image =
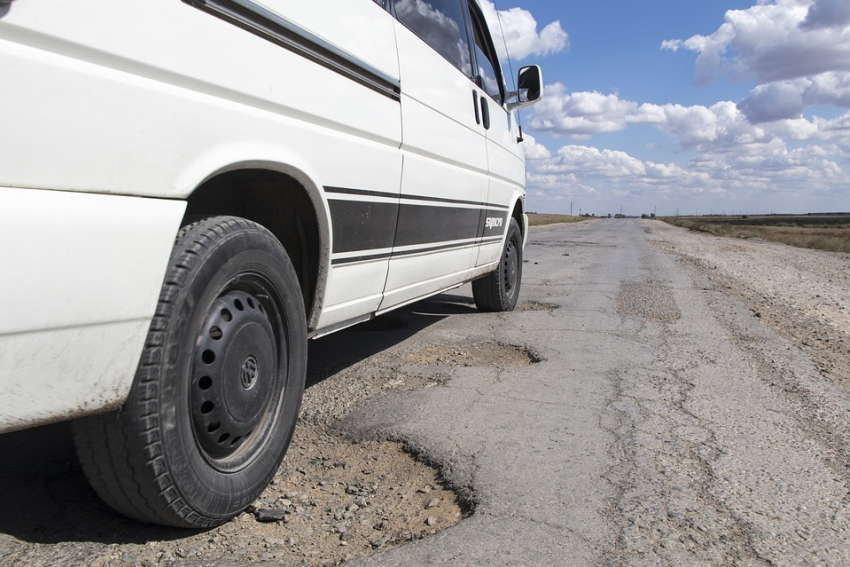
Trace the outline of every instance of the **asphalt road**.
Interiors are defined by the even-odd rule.
[[[688,263],[652,244],[644,229],[653,221],[607,220],[535,229],[526,250],[521,305],[511,314],[482,314],[469,307],[469,286],[385,317],[405,324],[388,340],[380,333],[336,334],[313,345],[324,348],[311,365],[314,397],[365,376],[346,376],[372,361],[435,346],[462,348],[499,343],[533,352],[539,361],[530,365],[501,364],[496,356],[487,364],[408,364],[439,376],[439,385],[378,396],[347,415],[337,427],[355,438],[402,440],[441,470],[446,481],[474,504],[474,514],[439,534],[348,564],[358,566],[419,565],[480,566],[850,566],[850,392],[823,377],[807,354],[774,334],[751,310],[720,292]],[[24,551],[29,565],[84,565],[90,556],[109,566],[111,554],[185,537],[112,517],[87,489],[70,452],[66,426],[31,433],[7,437],[0,475],[0,564]],[[238,565],[232,560],[208,560],[178,559],[180,567]],[[37,466],[47,471],[33,481],[16,472]],[[348,358],[341,356],[341,344],[366,345]],[[436,317],[426,313],[441,303],[450,308]],[[236,525],[250,538],[249,522]],[[317,404],[341,415],[334,404]]]
[[[448,481],[473,497],[476,512],[458,525],[427,539],[354,563],[358,565],[670,565],[753,566],[850,565],[850,394],[820,375],[809,357],[777,336],[748,309],[714,289],[706,278],[648,242],[641,221],[604,220],[536,230],[526,250],[522,297],[537,307],[487,318],[454,316],[427,330],[427,340],[444,344],[495,341],[536,350],[543,361],[526,367],[455,367],[445,386],[386,396],[348,416],[340,426],[355,437],[403,439],[442,467]]]

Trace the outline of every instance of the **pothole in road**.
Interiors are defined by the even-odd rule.
[[[541,362],[541,357],[535,352],[529,348],[495,342],[488,342],[464,346],[449,346],[439,345],[426,347],[415,353],[410,354],[405,358],[405,362],[424,364],[440,364],[458,366],[526,366]]]
[[[540,302],[531,300],[522,302],[516,307],[516,311],[553,311],[561,307],[555,304]]]
[[[232,521],[208,531],[197,532],[142,525],[110,511],[93,495],[72,455],[73,467],[45,452],[42,461],[22,462],[7,476],[0,475],[6,491],[20,496],[20,503],[0,511],[0,519],[15,523],[14,531],[0,531],[0,557],[25,557],[19,564],[49,564],[82,563],[96,567],[158,566],[267,563],[322,567],[373,554],[432,535],[454,525],[472,513],[472,503],[460,497],[443,482],[438,471],[398,443],[382,441],[354,442],[329,430],[330,425],[357,406],[388,391],[440,384],[434,377],[404,374],[398,370],[405,362],[394,355],[381,354],[336,373],[306,390],[299,423],[286,458],[269,486],[250,508]],[[39,446],[39,440],[20,440],[27,445]],[[33,497],[33,485],[37,486],[39,498]],[[61,490],[46,489],[61,486]]]
[[[269,486],[248,510],[232,521],[213,530],[172,541],[160,541],[124,550],[112,565],[179,564],[187,560],[200,564],[222,561],[253,562],[280,562],[284,564],[303,564],[313,567],[336,565],[344,561],[367,556],[434,534],[456,524],[471,513],[471,508],[443,485],[438,473],[409,453],[398,443],[371,441],[356,443],[329,433],[322,426],[299,424],[284,462]]]
[[[529,348],[492,341],[462,346],[431,346],[406,356],[382,354],[337,372],[307,390],[301,418],[287,456],[270,485],[246,512],[220,527],[199,533],[137,524],[105,509],[88,489],[79,469],[71,480],[75,490],[44,491],[45,500],[39,503],[30,520],[19,522],[14,537],[0,538],[0,556],[26,556],[35,562],[61,564],[71,555],[85,558],[92,566],[185,565],[267,562],[322,567],[373,554],[435,534],[454,525],[472,513],[472,503],[458,496],[441,478],[438,471],[396,443],[372,441],[356,443],[329,431],[330,424],[368,399],[402,388],[436,386],[440,382],[433,373],[403,372],[405,363],[468,366],[528,366],[542,359]],[[38,466],[39,474],[70,480],[60,461],[54,463],[56,470]],[[373,323],[389,331],[405,321],[378,318]],[[21,487],[6,487],[25,494],[24,475],[18,476]],[[99,544],[108,532],[110,545]],[[73,507],[73,518],[63,511]]]
[[[681,315],[672,290],[662,282],[652,281],[622,281],[618,292],[615,310],[620,315],[636,317],[658,322],[665,322],[678,320]]]

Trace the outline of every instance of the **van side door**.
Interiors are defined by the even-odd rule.
[[[519,132],[514,113],[506,106],[507,88],[493,40],[482,11],[475,1],[468,1],[476,73],[475,80],[481,91],[481,104],[485,130],[489,181],[486,216],[482,227],[481,244],[475,266],[481,266],[498,261],[511,214],[510,208],[518,197],[524,194],[525,178],[525,162],[519,140]]]
[[[401,84],[403,168],[397,230],[381,311],[453,286],[465,280],[475,265],[480,228],[488,190],[486,143],[479,102],[480,90],[475,83],[466,5],[464,0],[393,0]]]

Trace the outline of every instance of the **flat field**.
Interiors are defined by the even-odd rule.
[[[662,219],[670,224],[696,231],[725,236],[744,238],[759,238],[764,240],[782,243],[797,247],[839,252],[850,253],[850,213],[827,213],[823,214],[789,215],[685,217],[666,217]]]

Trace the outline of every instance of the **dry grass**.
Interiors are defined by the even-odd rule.
[[[702,220],[683,218],[663,218],[665,222],[693,230],[723,236],[750,238],[758,238],[769,241],[778,242],[797,247],[837,252],[850,253],[850,225],[833,223],[829,226],[825,226],[816,220],[789,222],[785,219],[779,220],[772,225],[765,223],[761,220],[753,220],[760,225],[731,223],[720,220]]]
[[[580,222],[587,219],[587,217],[583,217],[558,214],[544,214],[530,213],[528,216],[530,226],[538,226],[562,223],[573,223]]]

